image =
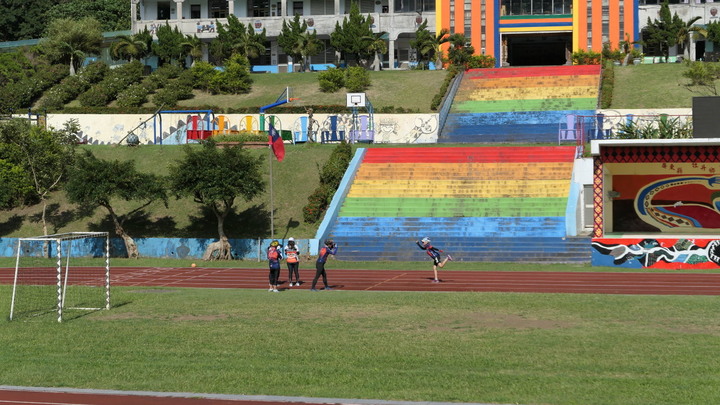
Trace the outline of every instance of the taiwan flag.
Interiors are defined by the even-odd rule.
[[[284,144],[282,139],[279,133],[271,123],[269,126],[269,143],[271,146],[274,154],[279,162],[283,160],[285,155]]]

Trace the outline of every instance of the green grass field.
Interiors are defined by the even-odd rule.
[[[113,309],[71,319],[61,324],[49,319],[7,322],[11,287],[0,285],[0,360],[0,381],[6,385],[211,393],[280,395],[312,397],[531,404],[711,404],[720,401],[720,371],[716,364],[720,325],[717,320],[720,304],[717,297],[558,294],[373,292],[341,291],[313,294],[303,290],[270,295],[265,290],[113,287]],[[333,149],[333,145],[288,146],[285,162],[275,166],[276,235],[313,238],[316,225],[302,223],[301,208],[317,183],[317,171]],[[690,107],[689,100],[662,87],[669,81],[678,87],[680,63],[661,67],[641,80],[632,74],[645,73],[646,66],[618,68],[614,108],[659,108],[633,98],[642,91],[642,100],[659,100],[667,107]],[[131,235],[151,237],[173,236],[214,237],[214,219],[190,201],[171,199],[169,211],[159,204],[130,227]],[[51,232],[110,229],[105,213],[71,206],[57,193],[52,200]],[[233,239],[269,235],[268,194],[238,206],[226,232]],[[161,173],[182,151],[177,147],[129,148],[92,147],[100,158],[135,159],[140,169]],[[0,238],[41,234],[38,206],[0,214]],[[482,271],[637,271],[584,266],[453,262],[453,270]],[[384,90],[370,96],[374,104],[385,97],[398,97],[385,105],[397,105],[398,101],[432,99],[424,77],[401,87],[411,94]],[[430,268],[429,263],[345,262],[330,265],[330,275],[339,268],[385,269]],[[113,266],[188,267],[189,261],[112,259]],[[300,75],[308,90],[294,83],[295,95],[308,104],[316,104],[311,75]],[[282,79],[250,101],[251,105],[272,102],[285,84]],[[203,266],[248,268],[266,265],[256,261],[202,262]],[[661,70],[679,69],[662,77],[662,85],[648,85]],[[0,267],[14,266],[14,258],[0,258]],[[279,75],[261,75],[256,79],[273,81]],[[197,105],[220,104],[195,98]],[[343,104],[322,95],[327,104]]]
[[[61,323],[51,321],[1,322],[0,379],[8,385],[317,397],[531,404],[715,404],[720,396],[720,375],[716,358],[720,327],[716,320],[720,305],[716,297],[467,293],[336,292],[313,294],[303,290],[271,295],[264,291],[235,289],[219,290],[166,288],[114,288],[114,308]],[[1,307],[7,308],[10,286],[0,286]]]

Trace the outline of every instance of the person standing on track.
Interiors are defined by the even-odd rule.
[[[337,246],[332,239],[327,239],[325,242],[325,246],[321,248],[316,262],[316,274],[313,280],[311,287],[311,291],[317,291],[316,286],[318,280],[320,276],[322,276],[324,285],[326,290],[333,290],[329,286],[327,282],[326,270],[325,269],[325,264],[329,255],[335,255],[337,251]]]
[[[301,285],[299,274],[299,251],[294,238],[290,237],[284,250],[287,265],[288,269],[288,279],[290,287],[297,286]],[[295,277],[295,283],[293,283],[293,274]]]
[[[430,240],[427,236],[420,241],[416,241],[416,244],[423,250],[432,258],[433,262],[433,267],[434,277],[433,282],[440,282],[437,271],[437,267],[443,268],[448,261],[452,261],[453,259],[451,255],[447,254],[445,259],[441,261],[441,257],[440,253],[444,253],[444,251],[434,247],[430,244]]]
[[[269,262],[269,270],[270,268],[269,276],[270,292],[279,292],[278,287],[278,282],[280,271],[280,260],[282,259],[282,255],[280,249],[279,243],[277,240],[273,240],[267,250],[267,258]]]

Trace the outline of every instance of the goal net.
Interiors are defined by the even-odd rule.
[[[17,253],[10,313],[10,319],[55,319],[59,322],[80,316],[92,311],[110,308],[110,287],[109,236],[107,232],[75,232],[18,239]]]

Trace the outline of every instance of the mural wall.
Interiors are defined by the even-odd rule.
[[[715,269],[720,267],[720,240],[709,239],[604,239],[595,239],[592,243],[593,250],[592,255],[592,266],[616,266],[630,268],[676,269]]]
[[[601,266],[618,266],[636,268],[704,269],[720,267],[720,241],[714,237],[720,234],[720,147],[716,145],[643,145],[637,143],[633,145],[600,147],[600,156],[595,158],[596,180],[600,177],[602,182],[595,181],[595,205],[601,207],[601,213],[596,208],[596,228],[594,233],[592,265]]]
[[[69,119],[76,119],[82,131],[77,135],[89,144],[118,144],[132,131],[138,138],[141,144],[173,144],[187,130],[193,114],[185,113],[172,113],[153,118],[151,114],[125,114],[121,115],[89,114],[72,115],[68,114],[48,114],[47,125],[60,129]],[[373,114],[374,143],[436,143],[438,138],[438,114]],[[335,130],[342,131],[347,135],[353,127],[353,118],[349,110],[346,114],[313,114],[313,127],[316,132]],[[266,119],[272,115],[275,127],[279,130],[301,131],[307,127],[308,114],[277,114],[267,113]],[[259,129],[260,118],[259,114],[225,114],[226,128],[230,130]],[[202,112],[196,122],[203,127],[194,129],[216,130],[217,125],[208,124],[219,114],[209,117]],[[337,118],[331,120],[331,115]],[[334,128],[330,128],[331,122]]]

